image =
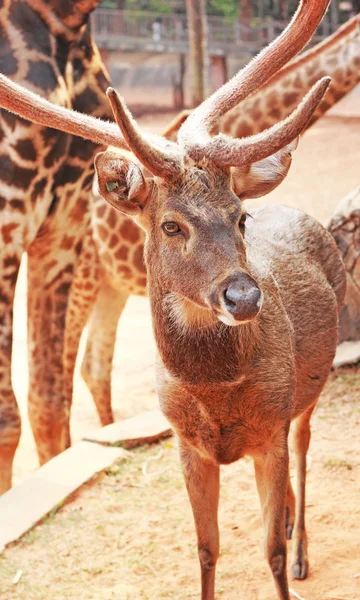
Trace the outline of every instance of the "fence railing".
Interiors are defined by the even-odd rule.
[[[98,45],[103,48],[124,50],[186,53],[188,49],[188,33],[186,16],[174,14],[160,14],[147,12],[127,11],[111,9],[96,9],[92,16],[92,32]],[[267,19],[253,27],[249,27],[237,20],[232,20],[220,17],[207,16],[208,37],[208,54],[223,54],[230,55],[255,54],[276,37],[283,30],[287,23],[271,19]],[[314,37],[313,44],[329,35],[334,29],[329,19],[325,17]]]

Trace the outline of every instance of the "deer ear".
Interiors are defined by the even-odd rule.
[[[141,213],[146,204],[149,193],[149,187],[140,169],[137,165],[121,154],[109,150],[98,154],[95,156],[95,169],[97,177],[99,191],[103,198],[118,210],[128,215],[135,216]]]
[[[231,169],[232,175],[232,184],[234,192],[240,199],[255,198],[266,195],[278,186],[286,176],[289,170],[292,159],[292,152],[296,149],[298,142],[298,137],[296,139],[273,155],[252,164],[239,167],[235,167]]]

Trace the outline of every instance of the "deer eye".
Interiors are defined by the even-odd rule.
[[[243,214],[242,214],[240,219],[239,222],[239,226],[240,230],[244,230],[245,226],[246,218],[247,218],[247,214],[245,213]]]
[[[162,228],[166,235],[171,236],[181,233],[181,229],[177,224],[177,223],[169,221],[162,224]]]

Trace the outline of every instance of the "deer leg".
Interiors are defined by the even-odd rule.
[[[295,519],[295,495],[292,486],[290,478],[290,474],[289,474],[287,487],[286,506],[286,515],[285,520],[286,538],[291,540]]]
[[[214,600],[215,584],[215,572],[216,564],[219,553],[219,536],[217,519],[219,496],[219,466],[200,457],[197,452],[187,446],[180,444],[180,456],[187,489],[193,512],[198,542],[198,552],[201,570],[201,600]]]
[[[306,579],[308,572],[307,537],[305,525],[305,496],[306,474],[306,457],[310,441],[310,420],[315,404],[309,408],[309,409],[299,416],[295,423],[294,442],[296,457],[297,485],[296,502],[296,513],[293,540],[292,565],[292,574],[295,579]]]
[[[2,275],[2,281],[0,289],[0,495],[11,487],[13,458],[20,438],[21,430],[21,420],[11,381],[11,360],[13,336],[13,306],[15,287],[20,264],[20,254],[10,247],[1,249],[0,271]]]
[[[73,395],[73,378],[75,366],[81,335],[87,322],[92,308],[95,304],[101,281],[99,257],[93,241],[91,228],[89,228],[83,242],[78,264],[77,263],[74,279],[71,286],[68,308],[66,318],[64,349],[63,364],[64,362],[64,375],[65,397],[71,400]]]
[[[286,542],[284,525],[285,517],[285,505],[287,492],[289,464],[287,441],[288,427],[278,432],[272,449],[255,459],[255,467],[256,481],[261,504],[265,539],[265,554],[272,572],[279,600],[289,600],[289,594],[286,567]]]
[[[90,317],[88,339],[84,357],[81,369],[81,373],[93,396],[102,426],[114,422],[111,404],[111,372],[118,322],[128,297],[127,293],[114,289],[103,278],[97,298]]]

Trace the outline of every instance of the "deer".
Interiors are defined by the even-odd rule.
[[[297,209],[270,205],[247,211],[244,200],[265,195],[285,179],[300,135],[331,83],[326,76],[316,83],[288,118],[251,138],[233,139],[223,134],[211,135],[219,118],[265,82],[304,47],[310,39],[328,7],[328,0],[302,0],[288,27],[248,65],[192,112],[180,129],[176,143],[142,133],[118,93],[110,88],[107,93],[116,124],[106,123],[51,104],[0,76],[0,105],[28,118],[95,141],[130,149],[135,158],[110,150],[97,154],[95,164],[100,194],[114,207],[130,217],[145,231],[145,259],[152,319],[157,348],[156,385],[161,407],[178,437],[180,459],[194,517],[201,574],[201,600],[214,600],[216,563],[219,555],[218,507],[220,466],[229,464],[247,455],[253,459],[263,521],[265,552],[279,600],[289,600],[286,539],[293,537],[292,574],[295,579],[306,579],[309,570],[308,547],[305,518],[306,456],[310,440],[310,419],[331,367],[337,343],[338,313],[345,295],[345,270],[332,236],[320,223]],[[288,435],[293,421],[297,479],[296,498],[290,481]],[[145,176],[138,163],[151,175]]]

